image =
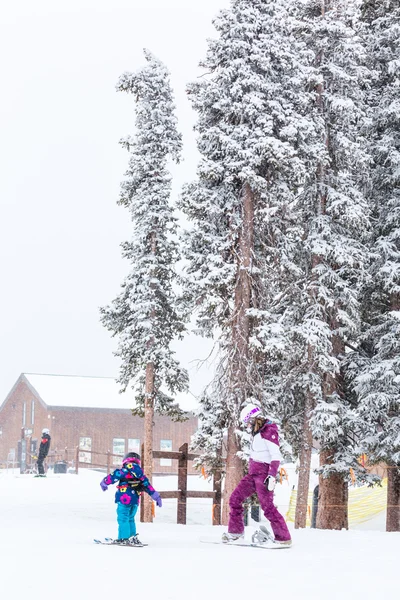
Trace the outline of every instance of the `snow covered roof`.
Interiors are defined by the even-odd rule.
[[[135,407],[134,394],[132,388],[121,394],[119,393],[120,387],[113,377],[83,377],[75,375],[45,375],[37,373],[22,373],[18,379],[4,401],[0,403],[0,410],[2,409],[19,383],[24,380],[32,390],[42,401],[47,406],[74,408],[82,408],[131,409]],[[190,412],[194,412],[198,405],[196,397],[190,392],[183,392],[176,395],[175,399],[181,409]]]
[[[101,377],[71,376],[23,373],[28,383],[47,406],[62,407],[132,409],[135,404],[132,389],[128,389],[125,393],[119,393],[120,387],[113,378]],[[190,410],[194,405],[184,397],[177,399],[184,410]]]
[[[133,394],[132,390],[119,394],[119,386],[113,378],[53,375],[24,373],[23,375],[46,405],[58,407],[110,408],[123,409],[131,409],[134,405]]]

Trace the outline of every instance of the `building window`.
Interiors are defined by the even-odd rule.
[[[172,451],[172,440],[161,440],[160,443],[160,450],[163,451]],[[171,466],[172,464],[172,459],[165,458],[161,458],[163,459],[160,459],[160,466]]]
[[[113,456],[113,464],[116,465],[120,464],[122,460],[122,458],[125,453],[125,439],[123,438],[113,438],[113,449],[112,454],[115,455],[121,455],[119,456]]]
[[[30,451],[31,455],[36,456],[37,456],[37,439],[31,439],[30,444]]]
[[[35,404],[34,400],[32,400],[31,405],[31,424],[34,425],[35,409]]]
[[[141,450],[140,447],[140,439],[128,439],[128,452],[134,452],[140,455]]]
[[[79,450],[80,448],[79,457],[79,461],[82,462],[87,463],[91,463],[92,461],[91,457],[92,441],[90,437],[80,437],[79,440]]]
[[[26,402],[24,402],[23,405],[22,423],[22,426],[25,426],[26,424]]]

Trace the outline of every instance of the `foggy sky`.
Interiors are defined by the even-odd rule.
[[[120,182],[128,163],[128,153],[117,145],[120,138],[133,133],[133,98],[114,91],[118,77],[125,70],[137,70],[144,62],[142,48],[148,48],[167,65],[171,72],[178,110],[179,126],[184,135],[185,161],[175,171],[175,195],[183,182],[193,178],[198,157],[192,128],[196,118],[186,97],[185,85],[199,75],[198,62],[205,54],[207,37],[215,35],[211,21],[218,9],[230,5],[228,0],[35,0],[2,3],[0,22],[0,51],[2,56],[0,109],[0,281],[1,285],[0,306],[0,405],[21,372],[98,376],[117,376],[119,363],[112,353],[115,343],[100,323],[98,307],[109,303],[117,294],[129,265],[121,259],[119,243],[130,237],[129,211],[116,205]],[[208,356],[210,344],[192,336],[177,346],[178,357],[190,371],[192,392],[197,396],[211,375],[207,367],[197,372],[192,361]]]

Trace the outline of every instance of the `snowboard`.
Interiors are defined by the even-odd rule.
[[[292,546],[267,546],[267,545],[255,542],[246,542],[244,539],[240,541],[236,542],[227,543],[220,540],[209,538],[201,538],[200,541],[204,543],[221,544],[228,546],[248,546],[257,548],[274,550],[281,549],[287,549]],[[273,542],[274,539],[272,535],[265,526],[261,525],[259,529],[267,538],[267,541]]]
[[[102,545],[109,545],[125,547],[125,546],[124,546],[120,544],[115,544],[113,538],[104,538],[103,540],[97,539],[93,539],[94,543]],[[126,545],[127,548],[128,547],[144,547],[149,545],[147,544],[143,544],[139,545]]]
[[[245,541],[232,543],[225,543],[220,540],[216,539],[208,538],[210,539],[204,538],[200,538],[200,542],[204,543],[215,544],[226,546],[230,546],[249,547],[264,549],[273,550],[284,549],[288,549],[292,546],[269,546]]]

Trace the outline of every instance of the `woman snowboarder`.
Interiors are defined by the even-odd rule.
[[[230,497],[230,512],[228,532],[223,534],[222,539],[223,543],[231,543],[240,542],[244,537],[244,515],[243,502],[256,492],[265,516],[269,520],[274,534],[274,539],[265,528],[253,535],[253,542],[260,543],[264,546],[274,548],[286,548],[292,546],[291,537],[285,521],[273,503],[276,478],[282,457],[279,448],[278,426],[267,418],[263,416],[260,408],[253,404],[249,404],[242,409],[240,418],[252,435],[249,468],[249,472],[241,481]]]

